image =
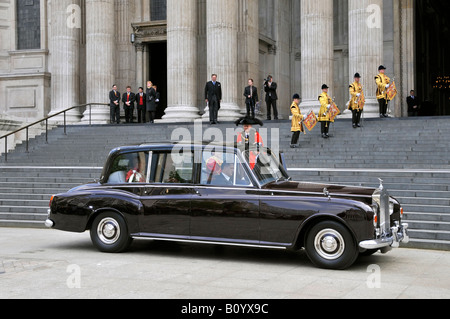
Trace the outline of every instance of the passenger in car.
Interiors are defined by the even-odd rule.
[[[143,174],[141,174],[140,164],[140,160],[139,156],[137,156],[132,158],[130,168],[125,178],[127,183],[144,183],[145,181]]]
[[[234,165],[233,163],[224,163],[221,167],[221,173],[217,175],[214,175],[211,184],[213,185],[222,186],[233,185]]]

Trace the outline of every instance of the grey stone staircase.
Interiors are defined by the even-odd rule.
[[[404,119],[366,120],[362,129],[353,129],[349,120],[339,119],[330,130],[332,138],[325,140],[320,137],[320,130],[317,126],[313,132],[300,136],[300,149],[290,149],[290,121],[265,122],[264,129],[268,129],[268,137],[280,135],[275,141],[267,141],[268,146],[277,147],[284,152],[289,172],[295,180],[378,187],[380,177],[391,194],[401,201],[405,211],[404,219],[409,223],[412,241],[408,246],[413,247],[450,250],[450,138],[450,118],[418,118],[414,119]],[[7,163],[0,156],[0,226],[42,227],[51,195],[94,180],[100,177],[101,170],[110,150],[118,146],[133,145],[157,141],[170,141],[173,130],[186,127],[194,137],[194,124],[156,124],[152,125],[138,125],[70,126],[64,136],[62,127],[49,132],[48,145],[42,136],[32,139],[29,144],[29,153],[25,152],[24,146],[18,146],[15,151],[9,153]],[[225,134],[226,129],[236,129],[232,123],[216,125]],[[203,133],[209,126],[203,125]]]

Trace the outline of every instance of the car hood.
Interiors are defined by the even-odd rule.
[[[269,190],[280,191],[284,191],[304,193],[312,194],[313,192],[319,196],[325,196],[325,188],[328,192],[331,197],[335,196],[347,198],[365,202],[370,205],[372,201],[372,196],[375,191],[373,188],[357,187],[330,184],[312,183],[292,181],[288,181],[284,182],[275,182],[267,184],[262,188]]]

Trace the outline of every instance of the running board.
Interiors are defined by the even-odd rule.
[[[187,243],[202,244],[213,245],[232,246],[245,247],[256,248],[271,249],[284,250],[288,249],[289,245],[276,245],[272,243],[262,244],[241,243],[235,242],[215,241],[196,239],[177,238],[167,237],[163,237],[148,235],[139,234],[141,235],[132,235],[131,238],[139,240],[152,240],[159,241],[176,242]]]

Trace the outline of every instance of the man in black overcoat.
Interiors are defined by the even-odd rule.
[[[117,85],[113,85],[112,89],[109,94],[110,106],[110,122],[111,124],[115,123],[120,124],[120,93],[117,89]]]
[[[206,83],[205,90],[205,100],[209,106],[210,124],[218,124],[218,113],[220,109],[220,105],[222,98],[222,92],[221,83],[217,81],[217,75],[213,74],[210,81]]]
[[[250,118],[250,117],[254,119],[255,117],[255,110],[256,104],[258,101],[258,91],[256,87],[255,88],[253,79],[249,79],[248,81],[248,85],[245,89],[244,91],[244,95],[246,98],[246,102],[245,100],[247,111],[247,117]]]
[[[133,123],[133,119],[135,102],[135,93],[131,92],[131,87],[127,85],[127,92],[123,94],[122,99],[122,100],[124,107],[126,123]]]

